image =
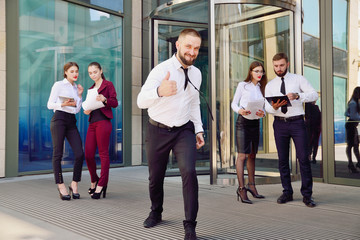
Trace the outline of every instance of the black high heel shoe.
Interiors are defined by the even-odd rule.
[[[355,167],[360,169],[360,162],[359,162],[354,166],[357,166]]]
[[[243,199],[241,196],[241,192],[244,191],[245,191],[246,198],[247,198],[246,191],[247,193],[247,189],[244,187],[238,187],[237,192],[236,190],[237,196],[237,200],[238,202],[240,197],[242,203],[252,204],[252,201],[248,199]]]
[[[74,192],[71,186],[69,186],[69,191],[71,196],[72,194],[72,198],[75,199],[80,199],[80,194],[78,193],[74,193]]]
[[[91,198],[96,199],[100,199],[102,193],[103,195],[103,199],[104,197],[105,199],[106,195],[107,186],[103,186],[103,187],[99,193],[94,192],[91,196]]]
[[[62,200],[71,200],[71,196],[68,194],[69,195],[64,195],[61,193],[59,188],[57,188],[60,196],[61,201]]]
[[[95,188],[91,188],[91,186],[88,190],[89,195],[93,194],[93,192],[94,194],[96,189],[99,179],[97,182],[96,180]]]
[[[246,186],[247,191],[249,191],[252,195],[253,197],[261,199],[266,197],[265,196],[258,194],[257,194],[249,188],[249,185],[254,185],[255,187],[255,183],[248,183],[247,188]]]
[[[355,167],[353,164],[350,164],[348,165],[349,173],[351,172],[352,173],[359,173],[359,172]]]

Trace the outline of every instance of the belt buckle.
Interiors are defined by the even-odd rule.
[[[288,121],[286,117],[282,118],[284,119],[284,122],[288,122]]]

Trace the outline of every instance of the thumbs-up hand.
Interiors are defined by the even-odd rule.
[[[170,80],[170,72],[167,72],[166,76],[165,77],[162,81],[160,86],[158,88],[158,93],[160,97],[167,96],[171,96],[176,94],[177,92],[177,88],[176,81]]]

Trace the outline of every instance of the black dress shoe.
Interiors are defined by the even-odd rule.
[[[185,235],[184,240],[197,240],[197,237],[195,231],[193,232],[186,232]]]
[[[143,226],[146,228],[150,228],[155,226],[162,221],[162,219],[161,214],[156,213],[154,212],[150,212],[150,213],[147,219],[144,221]]]
[[[183,223],[185,231],[185,235],[184,240],[197,240],[197,238],[195,230],[197,223],[196,221],[186,220],[184,220]]]
[[[316,204],[311,197],[303,197],[303,201],[304,203],[307,207],[311,207],[311,208],[316,206]]]
[[[288,194],[284,193],[277,199],[277,203],[279,204],[283,204],[285,203],[293,200],[293,198],[292,194]]]

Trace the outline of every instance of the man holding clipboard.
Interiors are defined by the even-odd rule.
[[[307,153],[308,153],[306,131],[304,120],[304,115],[303,102],[310,102],[318,100],[318,94],[308,81],[302,75],[293,74],[288,72],[289,62],[286,53],[278,53],[273,58],[273,63],[274,71],[277,76],[265,86],[265,96],[267,100],[265,103],[265,108],[267,112],[274,115],[274,124],[273,122],[275,140],[278,153],[279,163],[279,170],[284,193],[277,199],[277,203],[282,204],[293,200],[293,190],[291,185],[291,181],[289,163],[289,157],[290,139],[292,138],[294,142],[296,150],[296,156],[299,161],[302,182],[301,189],[304,204],[309,207],[315,207],[316,205],[312,198],[312,185],[313,187],[311,168]]]

